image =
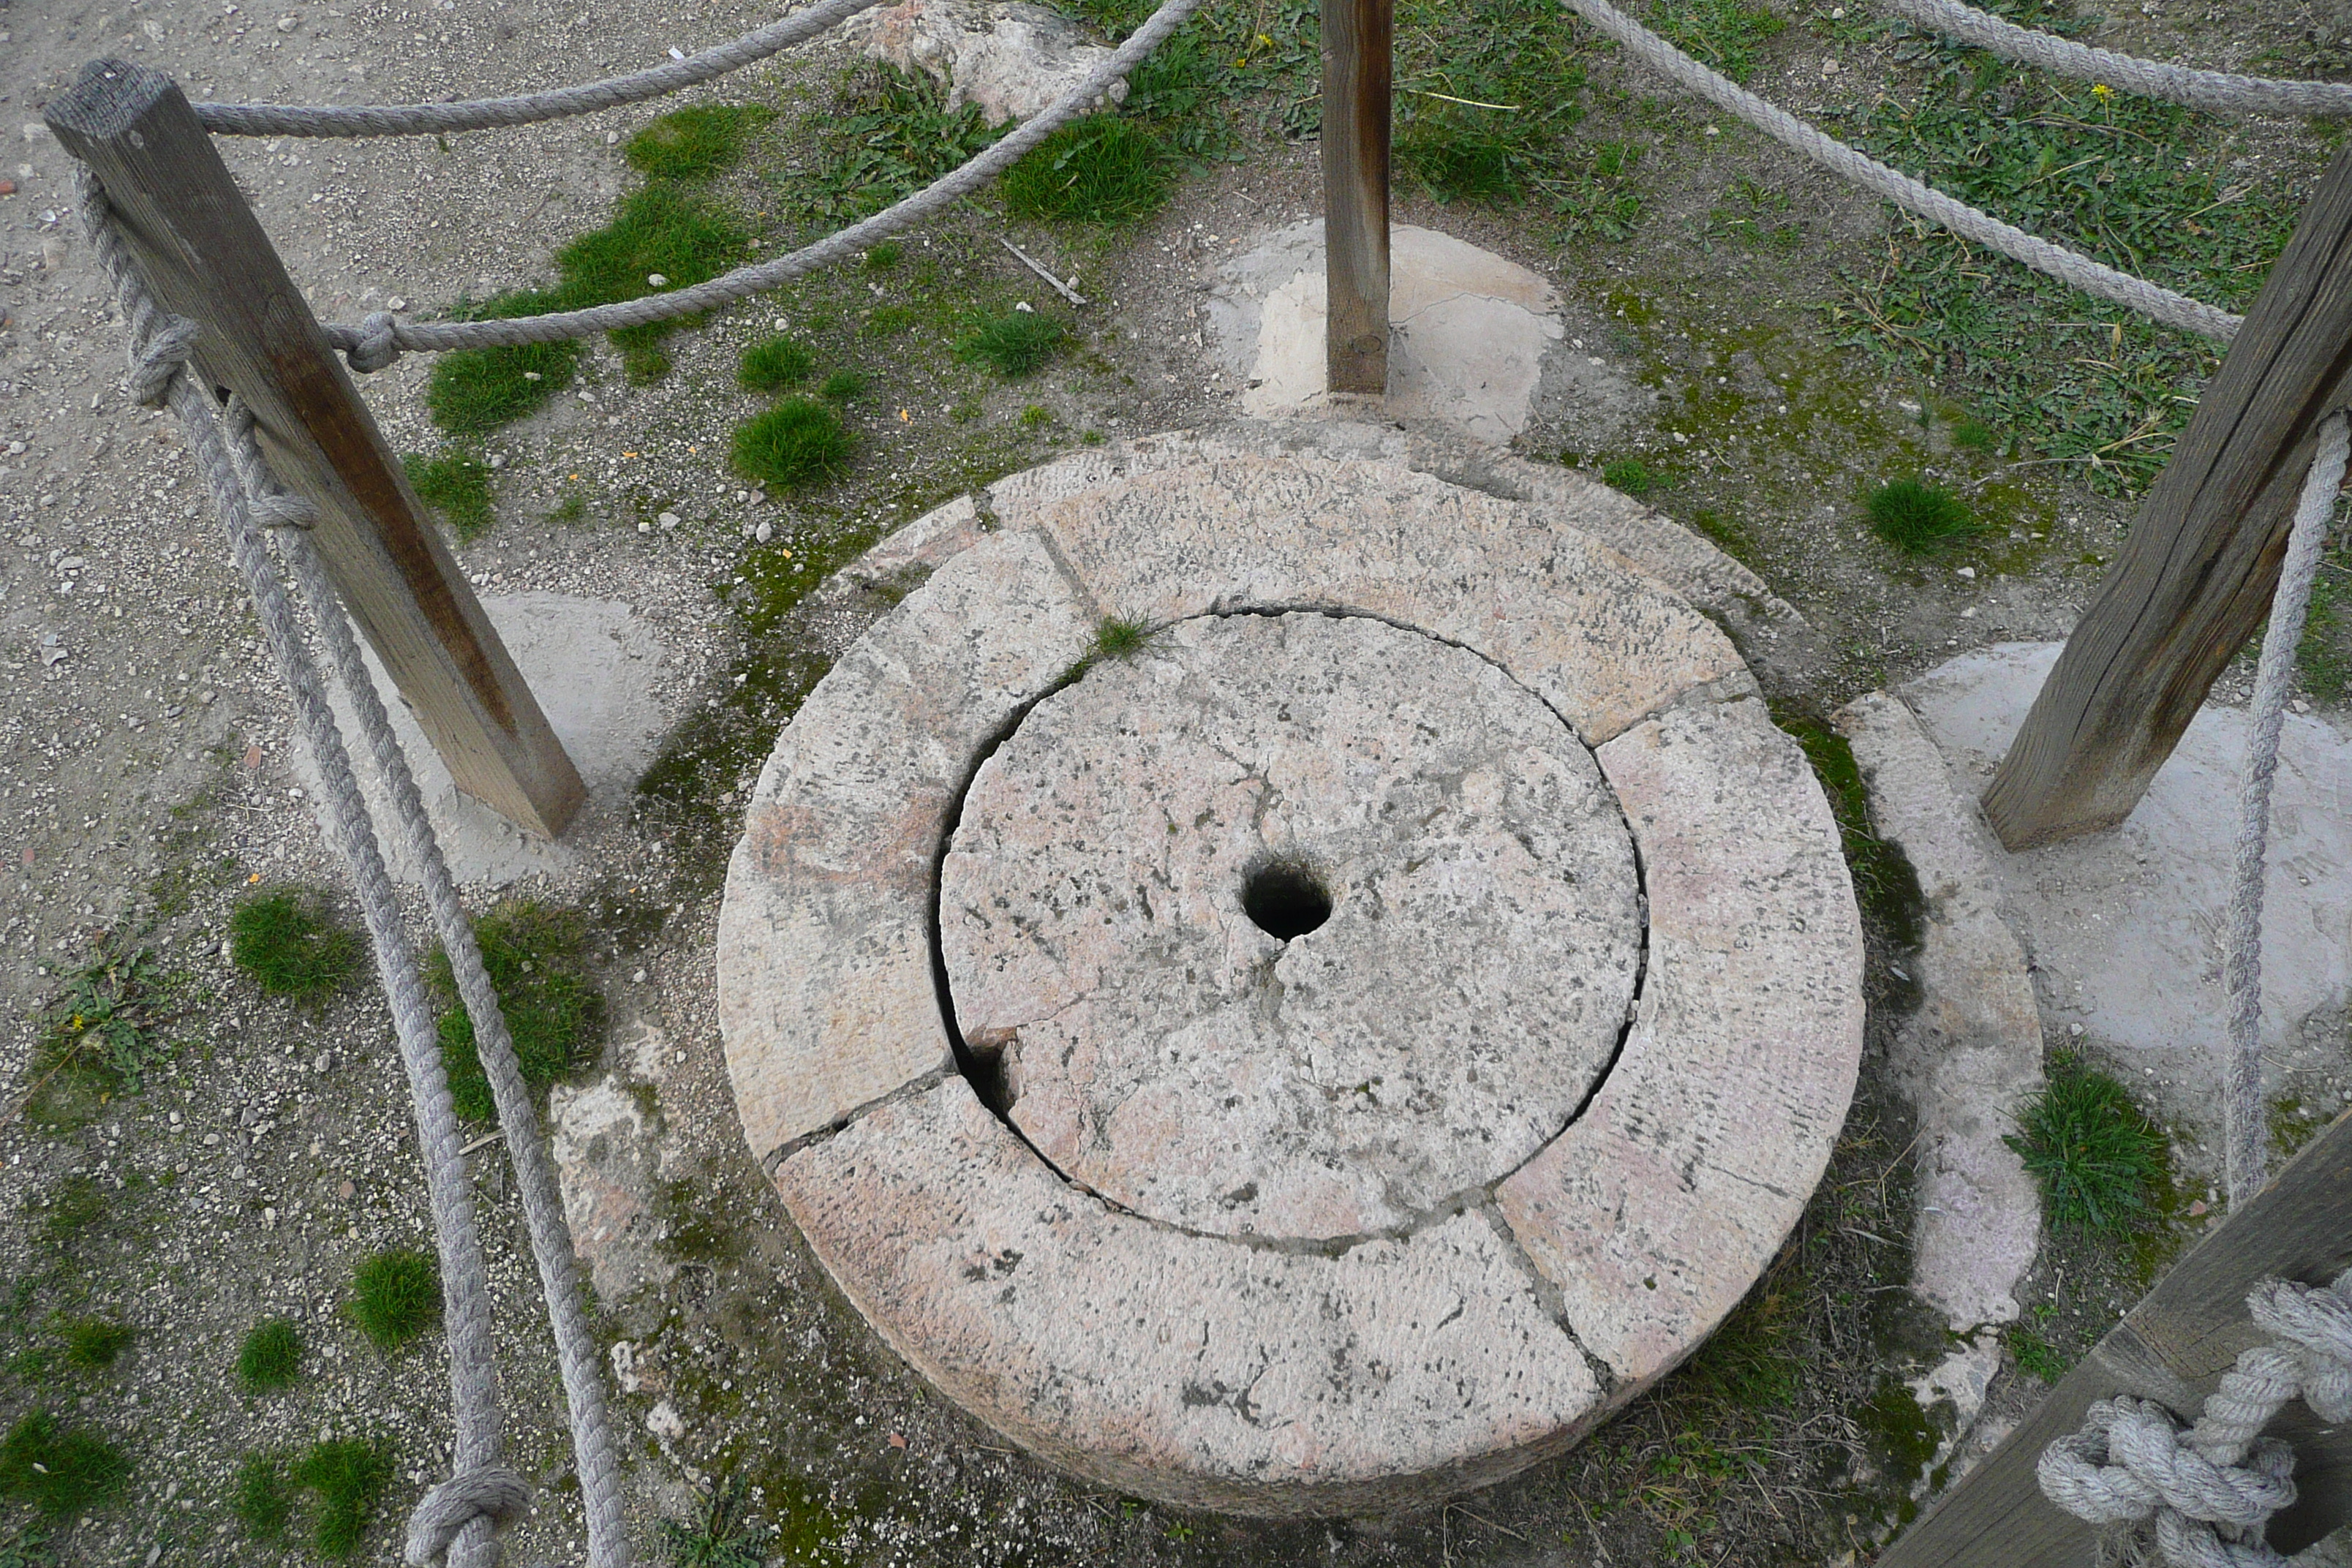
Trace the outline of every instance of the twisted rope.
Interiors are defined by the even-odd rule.
[[[2261,652],[2252,702],[2252,730],[2242,780],[2240,833],[2236,843],[2225,979],[2230,1001],[2225,1081],[2226,1174],[2229,1200],[2234,1209],[2251,1199],[2265,1182],[2266,1135],[2261,1057],[2261,926],[2269,810],[2285,704],[2294,679],[2295,658],[2322,550],[2352,448],[2345,414],[2326,419],[2296,510]]]
[[[2326,1288],[2266,1280],[2248,1296],[2254,1323],[2279,1342],[2245,1350],[2186,1430],[2159,1404],[2126,1397],[2094,1402],[2079,1432],[2051,1443],[2037,1464],[2037,1478],[2044,1496],[2074,1517],[2097,1526],[2153,1524],[2157,1549],[2174,1568],[2284,1568],[2287,1560],[2267,1546],[2263,1534],[2272,1516],[2295,1500],[2291,1447],[2260,1432],[2292,1399],[2300,1396],[2324,1422],[2352,1420],[2352,1269]]]
[[[2043,69],[2204,110],[2326,117],[2352,116],[2352,84],[2268,79],[2168,65],[2075,43],[2041,31],[2025,28],[1954,0],[1884,0],[1889,9],[1923,26],[1949,35],[1999,56]]]
[[[1150,18],[1063,98],[959,168],[883,212],[781,258],[741,268],[691,288],[588,309],[496,321],[425,324],[399,321],[381,312],[358,324],[331,324],[324,329],[335,347],[347,353],[354,370],[382,369],[397,351],[439,352],[470,348],[514,346],[573,339],[694,315],[773,288],[846,258],[919,221],[978,189],[1105,95],[1205,1],[1167,0]]]
[[[415,785],[307,530],[316,509],[279,487],[255,439],[252,414],[234,399],[221,422],[194,378],[184,373],[196,327],[160,310],[116,228],[101,186],[85,167],[77,182],[82,218],[131,327],[132,387],[146,402],[169,404],[184,427],[319,767],[346,863],[352,874],[409,1074],[442,1273],[456,1430],[452,1479],[429,1491],[411,1518],[404,1555],[412,1565],[443,1559],[453,1568],[494,1568],[501,1553],[495,1529],[529,1509],[530,1486],[503,1462],[488,1282],[434,1016],[366,806],[335,720],[260,533],[274,526],[347,690],[425,875],[427,896],[468,1014],[506,1137],[554,1332],[572,1421],[593,1568],[627,1568],[629,1555],[596,1348],[586,1323],[559,1190],[500,1009]]]
[[[516,125],[588,113],[659,97],[754,63],[827,29],[877,3],[874,0],[827,0],[710,49],[643,71],[543,93],[452,103],[337,107],[254,104],[195,104],[198,121],[214,133],[249,136],[343,137],[444,133]]]
[[[2022,231],[1877,162],[1728,81],[1601,0],[1562,1],[1639,60],[1841,176],[1980,245],[2095,297],[2105,299],[2170,327],[2224,342],[2233,337],[2243,318],[2108,267]]]

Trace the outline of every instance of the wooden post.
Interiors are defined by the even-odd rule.
[[[1328,390],[1333,393],[1383,396],[1386,391],[1390,319],[1390,250],[1389,220],[1392,29],[1392,0],[1321,0],[1323,66],[1320,153],[1326,202]]]
[[[2339,1118],[2252,1201],[2189,1252],[1999,1447],[1941,1500],[1879,1560],[1879,1568],[2082,1568],[2092,1562],[2095,1531],[2050,1505],[2039,1490],[2033,1468],[2050,1440],[2077,1430],[2091,1402],[2122,1394],[2158,1400],[2181,1416],[2190,1415],[2242,1351],[2263,1340],[2246,1315],[2245,1298],[2255,1283],[2271,1277],[2326,1285],[2352,1262],[2352,1112]],[[2325,1426],[2297,1400],[2266,1431],[2293,1444],[2299,1502],[2273,1521],[2268,1540],[2280,1552],[2294,1552],[2352,1520],[2352,1426]]]
[[[47,105],[46,120],[59,142],[94,170],[160,304],[201,324],[193,366],[216,390],[236,393],[254,414],[260,445],[286,486],[319,508],[313,540],[342,598],[461,789],[513,820],[550,837],[561,833],[585,796],[579,776],[436,531],[318,323],[182,92],[167,76],[138,65],[104,60],[87,65],[71,90]]]
[[[2129,815],[2231,658],[2265,619],[2321,419],[2343,402],[2352,359],[2352,147],[2336,155],[2146,502],[2128,539],[2048,679],[1983,798],[1988,818],[2006,847],[2017,851],[2112,826]]]

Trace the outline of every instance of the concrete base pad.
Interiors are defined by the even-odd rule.
[[[622,806],[651,758],[667,721],[652,689],[663,649],[649,626],[625,604],[551,593],[484,596],[486,612],[589,789],[584,814]],[[526,831],[458,791],[375,657],[362,643],[362,654],[408,759],[454,879],[461,885],[504,886],[533,874],[559,875],[577,863],[572,850]],[[387,833],[383,850],[394,877],[413,885],[422,878],[409,847],[390,829],[397,823],[371,761],[354,752],[353,766],[376,819]],[[348,746],[357,747],[360,731],[350,695],[330,679],[330,700]],[[319,773],[307,750],[297,746],[292,765],[316,801]]]

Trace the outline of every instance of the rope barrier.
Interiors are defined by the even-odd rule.
[[[477,1037],[478,1054],[492,1089],[554,1329],[586,1514],[591,1568],[627,1568],[630,1560],[595,1343],[587,1327],[560,1194],[502,1016],[419,795],[340,605],[305,533],[315,509],[277,484],[254,438],[251,414],[233,400],[223,420],[186,367],[195,324],[161,310],[119,231],[100,182],[85,167],[77,171],[80,216],[130,328],[132,390],[143,402],[173,409],[201,469],[323,784],[336,842],[354,881],[409,1079],[442,1279],[455,1431],[452,1479],[429,1492],[413,1516],[404,1556],[414,1565],[442,1559],[453,1568],[493,1568],[502,1552],[494,1530],[529,1507],[530,1487],[504,1461],[488,1279],[434,1012],[344,741],[261,535],[265,527],[278,531],[426,876],[426,891]]]
[[[199,122],[215,134],[320,138],[436,134],[516,125],[589,113],[663,96],[754,63],[827,29],[879,2],[876,0],[828,0],[708,50],[643,71],[538,94],[452,103],[341,107],[253,104],[194,104]]]
[[[2282,1440],[2260,1436],[2263,1427],[2298,1395],[2326,1423],[2352,1420],[2352,1270],[2326,1288],[2266,1280],[2247,1298],[2251,1317],[2276,1342],[2243,1351],[2189,1428],[2156,1402],[2122,1398],[2094,1402],[2079,1432],[2051,1443],[2037,1464],[2037,1481],[2051,1502],[2090,1524],[2143,1526],[2153,1521],[2156,1546],[2172,1568],[2284,1568],[2288,1561],[2267,1545],[2263,1533],[2273,1514],[2295,1501],[2293,1450]]]
[[[2016,228],[1875,161],[1732,83],[1652,33],[1602,0],[1563,0],[1564,4],[1641,61],[1846,179],[1975,242],[2080,289],[2182,331],[2224,342],[2232,339],[2243,318],[2108,267]]]
[[[327,337],[358,372],[382,370],[404,351],[441,352],[470,348],[516,346],[579,338],[697,314],[769,289],[844,258],[913,225],[983,185],[1065,123],[1089,109],[1205,2],[1202,0],[1169,0],[1064,97],[966,163],[881,213],[776,260],[747,266],[693,287],[597,307],[495,321],[424,324],[402,321],[383,311],[358,322],[327,325]]]
[[[2168,65],[2079,44],[2040,31],[2026,28],[1954,0],[1884,0],[1888,8],[1923,26],[1949,35],[2003,58],[2053,72],[2205,110],[2326,117],[2352,116],[2352,84],[2266,79]]]

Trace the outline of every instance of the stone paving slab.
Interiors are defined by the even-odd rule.
[[[995,537],[957,555],[857,643],[814,689],[762,772],[731,867],[718,933],[719,1016],[746,1136],[760,1158],[950,1062],[950,1043],[938,1007],[929,933],[933,864],[943,837],[942,823],[985,744],[1083,653],[1095,625],[1034,535]]]
[[[1038,508],[1035,521],[1102,613],[1154,626],[1241,607],[1290,606],[1339,609],[1387,618],[1469,647],[1500,665],[1554,707],[1589,745],[1597,745],[1697,688],[1753,692],[1754,681],[1727,638],[1684,601],[1580,533],[1537,526],[1521,508],[1420,475],[1377,472],[1321,458],[1231,458],[1133,475]]]
[[[1611,1076],[1581,1118],[1496,1192],[1499,1207],[1521,1246],[1557,1287],[1572,1331],[1632,1391],[1646,1386],[1683,1360],[1731,1310],[1778,1250],[1819,1181],[1847,1111],[1861,1055],[1863,935],[1834,822],[1800,748],[1772,724],[1759,701],[1676,709],[1598,749],[1598,760],[1626,811],[1642,858],[1650,905],[1650,958],[1636,1024]]]
[[[774,1173],[778,1191],[841,1289],[925,1377],[1008,1437],[1102,1485],[1179,1504],[1263,1515],[1380,1512],[1504,1477],[1573,1442],[1600,1410],[1600,1390],[1577,1347],[1545,1310],[1531,1278],[1486,1218],[1464,1214],[1402,1240],[1366,1243],[1335,1258],[1254,1247],[1182,1233],[1109,1208],[1055,1178],[958,1079],[879,1106],[840,1133],[788,1156]]]

